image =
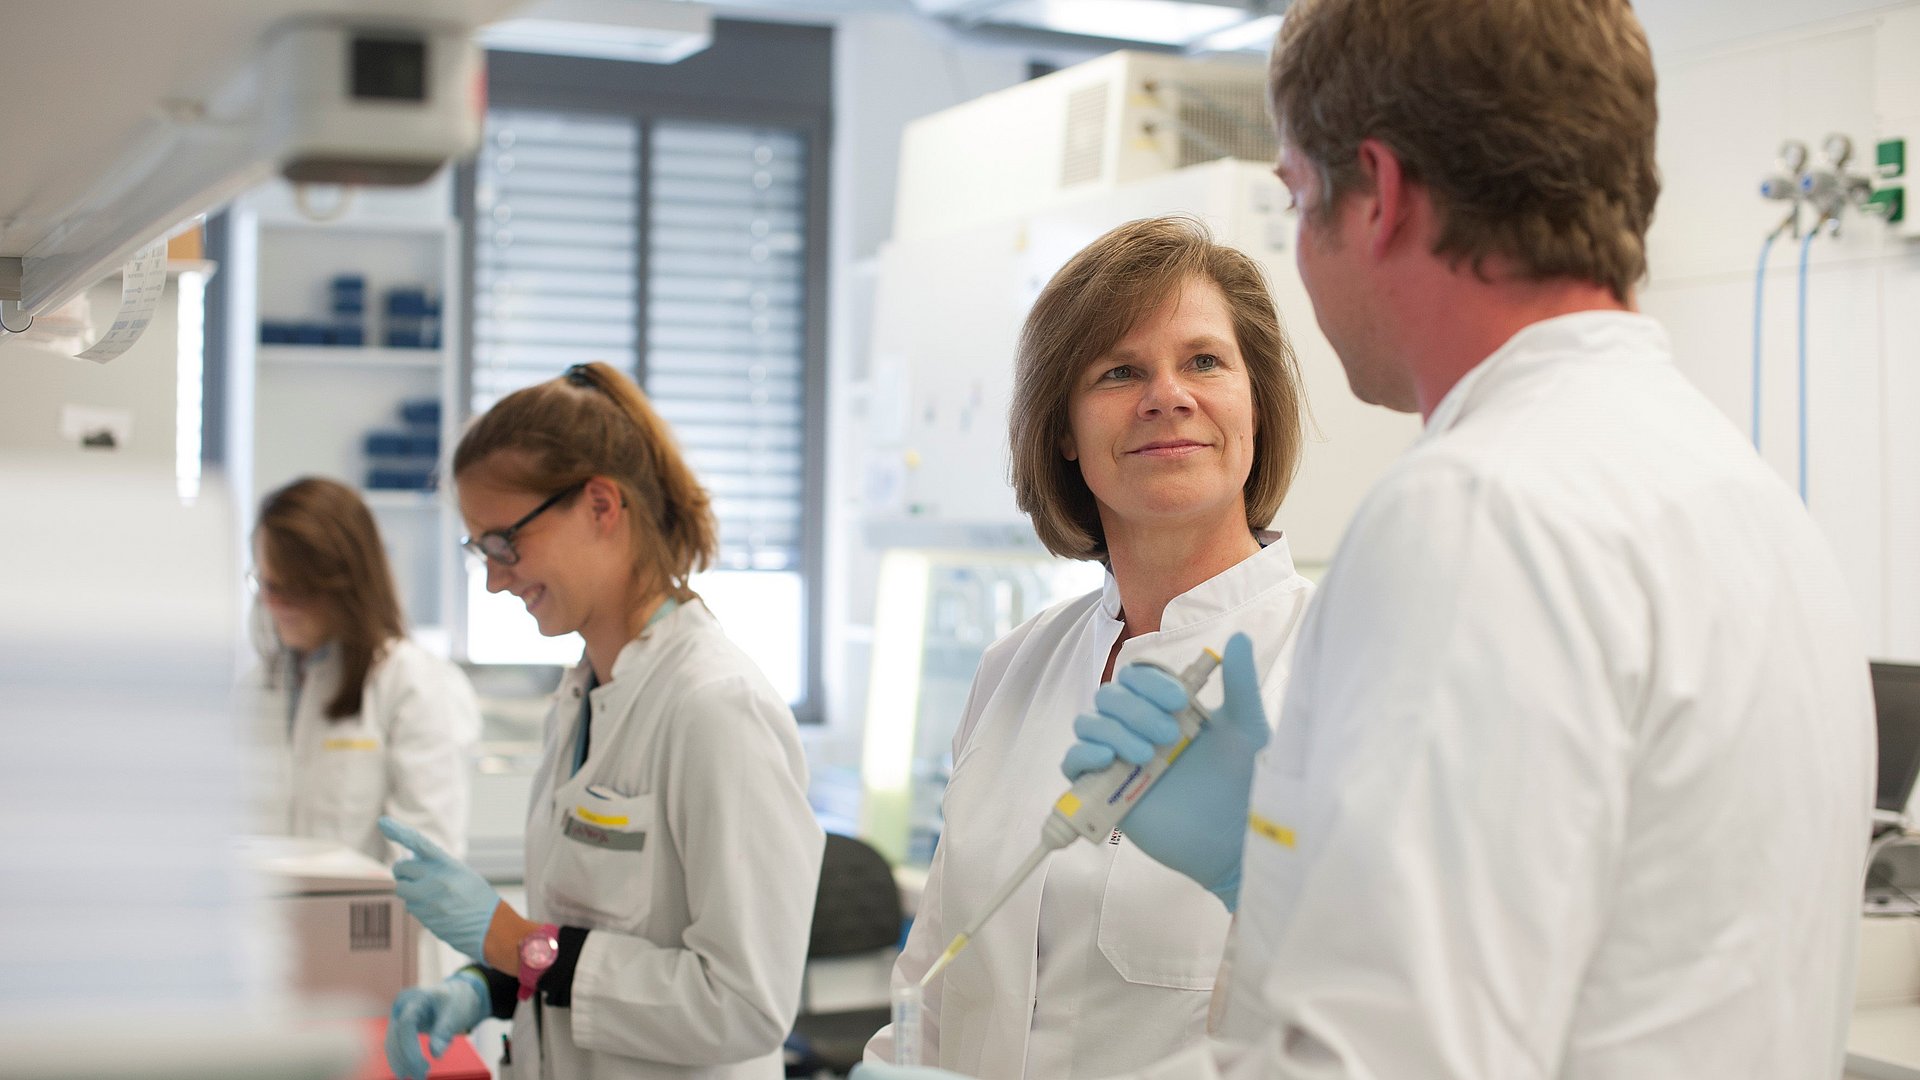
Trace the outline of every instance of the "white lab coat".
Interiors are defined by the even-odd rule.
[[[1091,1076],[1137,1066],[1204,1038],[1208,1005],[1230,920],[1220,900],[1184,877],[1161,866],[1123,838],[1108,844],[1076,843],[1054,854],[998,912],[926,992],[923,1059],[976,1077]],[[954,771],[944,799],[945,824],[916,920],[892,975],[894,987],[918,979],[1038,842],[1042,823],[1066,782],[1058,770],[1078,714],[1089,711],[1114,643],[1123,631],[1118,590],[1110,575],[1104,588],[1043,611],[991,646],[981,662],[954,744]],[[1267,533],[1265,549],[1168,603],[1159,630],[1124,642],[1115,667],[1148,658],[1180,671],[1204,648],[1220,649],[1237,630],[1251,635],[1271,716],[1279,712],[1294,634],[1313,588],[1294,568],[1285,539]],[[866,1048],[870,1060],[892,1060],[892,1030],[887,1027]],[[1214,704],[1221,697],[1217,677],[1200,698]]]
[[[404,638],[394,638],[376,660],[366,677],[360,714],[335,721],[324,712],[337,690],[341,673],[337,647],[323,650],[308,666],[297,694],[291,685],[266,690],[259,716],[286,748],[286,831],[289,835],[337,841],[386,864],[403,852],[378,833],[376,821],[383,813],[411,825],[456,855],[464,853],[469,807],[471,752],[480,734],[479,707],[470,684],[458,667]]]
[[[1150,1077],[1643,1080],[1654,1076],[1803,1080],[1839,1075],[1851,999],[1862,871],[1874,782],[1873,712],[1867,669],[1836,562],[1796,499],[1671,363],[1665,335],[1651,319],[1624,313],[1583,313],[1531,325],[1471,372],[1440,404],[1419,441],[1360,507],[1302,631],[1285,713],[1257,775],[1222,1033],[1234,1041],[1151,1068]]]
[[[570,1009],[549,1008],[538,995],[520,1005],[513,1021],[513,1078],[549,1080],[640,1078],[773,1078],[783,1075],[780,1048],[796,1013],[824,839],[806,800],[807,771],[791,711],[752,662],[731,643],[703,604],[695,600],[680,605],[619,652],[610,681],[587,692],[591,671],[583,661],[562,681],[550,713],[526,829],[526,878],[530,918],[589,929],[573,979]],[[572,776],[583,693],[591,706],[590,753],[584,768]]]

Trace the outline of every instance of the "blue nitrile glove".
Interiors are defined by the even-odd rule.
[[[378,828],[387,838],[411,851],[415,857],[399,861],[393,868],[397,894],[413,916],[433,934],[473,960],[484,962],[484,939],[501,897],[483,878],[414,829],[385,815],[378,819]]]
[[[963,1075],[934,1067],[926,1066],[908,1066],[871,1062],[863,1062],[854,1066],[848,1080],[965,1080]]]
[[[1236,909],[1242,855],[1256,755],[1270,737],[1249,637],[1236,633],[1227,643],[1221,668],[1225,695],[1211,722],[1129,813],[1121,825],[1126,836],[1157,861],[1195,880],[1221,899],[1230,910]],[[1116,756],[1136,765],[1151,759],[1157,745],[1173,743],[1180,735],[1175,716],[1187,706],[1187,693],[1175,678],[1153,667],[1130,663],[1095,694],[1096,714],[1081,714],[1074,723],[1078,740],[1063,759],[1062,770],[1070,780],[1110,764]]]
[[[423,1032],[429,1036],[431,1054],[436,1059],[444,1055],[453,1038],[470,1031],[490,1013],[489,991],[481,977],[469,970],[461,970],[434,987],[405,989],[397,996],[391,1009],[385,1044],[387,1062],[394,1075],[405,1080],[424,1080],[429,1070],[429,1063],[421,1051],[419,1037]]]

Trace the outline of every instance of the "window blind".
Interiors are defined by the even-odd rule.
[[[720,531],[722,569],[799,570],[803,565],[806,458],[806,322],[807,144],[803,133],[771,126],[597,116],[587,113],[498,108],[490,110],[475,175],[474,306],[472,408],[477,414],[514,389],[551,377],[572,363],[602,360],[635,372],[712,496]],[[642,185],[640,141],[645,138],[648,175]]]
[[[773,127],[662,120],[650,128],[645,386],[713,497],[722,545],[723,568],[797,571],[802,565],[806,437],[805,321],[806,139],[798,132]]]

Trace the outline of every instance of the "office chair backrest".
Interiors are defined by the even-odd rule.
[[[868,844],[845,835],[827,834],[811,930],[808,958],[844,956],[893,946],[898,939],[904,917],[896,884],[886,859]]]

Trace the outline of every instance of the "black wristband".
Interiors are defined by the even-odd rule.
[[[516,978],[491,968],[471,965],[482,973],[488,985],[491,1017],[502,1019],[511,1019],[517,1006],[518,982]]]
[[[559,946],[555,961],[540,979],[539,988],[549,1006],[560,1008],[570,1008],[573,979],[588,930],[578,927],[560,926],[557,934]]]

